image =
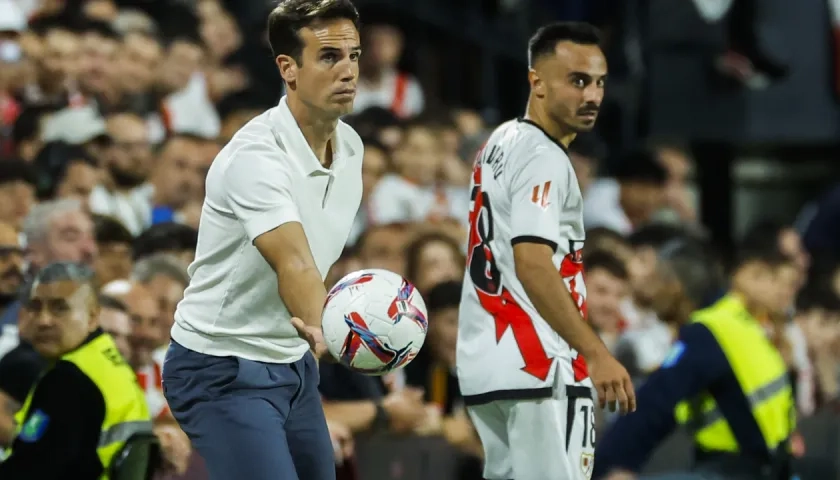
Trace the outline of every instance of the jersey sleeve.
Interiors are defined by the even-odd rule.
[[[68,362],[59,362],[37,384],[25,419],[18,435],[13,442],[11,455],[0,466],[0,478],[62,478],[66,472],[82,458],[95,458],[100,434],[105,415],[105,401],[99,389],[78,367]]]
[[[564,220],[564,201],[569,185],[569,176],[562,159],[552,155],[553,151],[538,146],[535,151],[525,153],[529,156],[522,163],[511,165],[515,167],[509,180],[509,191],[511,202],[511,244],[526,242],[547,244],[555,251],[562,240],[561,225]]]
[[[293,182],[290,170],[292,163],[281,157],[283,154],[265,144],[253,143],[242,147],[234,153],[230,163],[224,173],[225,190],[229,207],[243,226],[248,237],[251,242],[261,235],[286,223],[300,222],[300,215],[293,194]]]

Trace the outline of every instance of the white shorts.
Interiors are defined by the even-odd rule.
[[[595,432],[595,410],[592,393],[589,387],[561,387],[556,389],[554,397],[534,400],[498,400],[485,404],[468,407],[468,411],[482,443],[485,455],[484,476],[487,480],[590,480],[594,464]]]

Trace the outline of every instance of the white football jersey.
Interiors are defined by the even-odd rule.
[[[461,390],[468,405],[503,399],[549,397],[556,383],[591,386],[585,362],[548,324],[539,314],[516,276],[512,246],[520,242],[544,243],[554,249],[554,265],[563,279],[584,320],[586,313],[586,292],[583,276],[582,249],[585,236],[583,221],[583,202],[579,186],[565,148],[534,123],[523,118],[507,122],[496,129],[478,155],[473,173],[469,219],[470,225],[467,264],[459,316],[457,351],[457,369]]]

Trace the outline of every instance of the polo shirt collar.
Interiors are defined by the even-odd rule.
[[[345,164],[348,157],[352,157],[355,153],[350,145],[343,139],[337,127],[332,143],[333,153],[333,161],[330,169],[325,168],[320,162],[307,142],[296,120],[289,109],[285,94],[279,102],[273,121],[273,128],[279,127],[280,131],[275,130],[275,137],[279,135],[290,150],[298,154],[293,156],[301,163],[308,176],[319,175],[327,175],[340,171]]]

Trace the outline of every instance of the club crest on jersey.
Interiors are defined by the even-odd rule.
[[[594,466],[594,455],[589,453],[582,453],[581,455],[580,464],[582,472],[585,478],[590,479],[592,475]]]

